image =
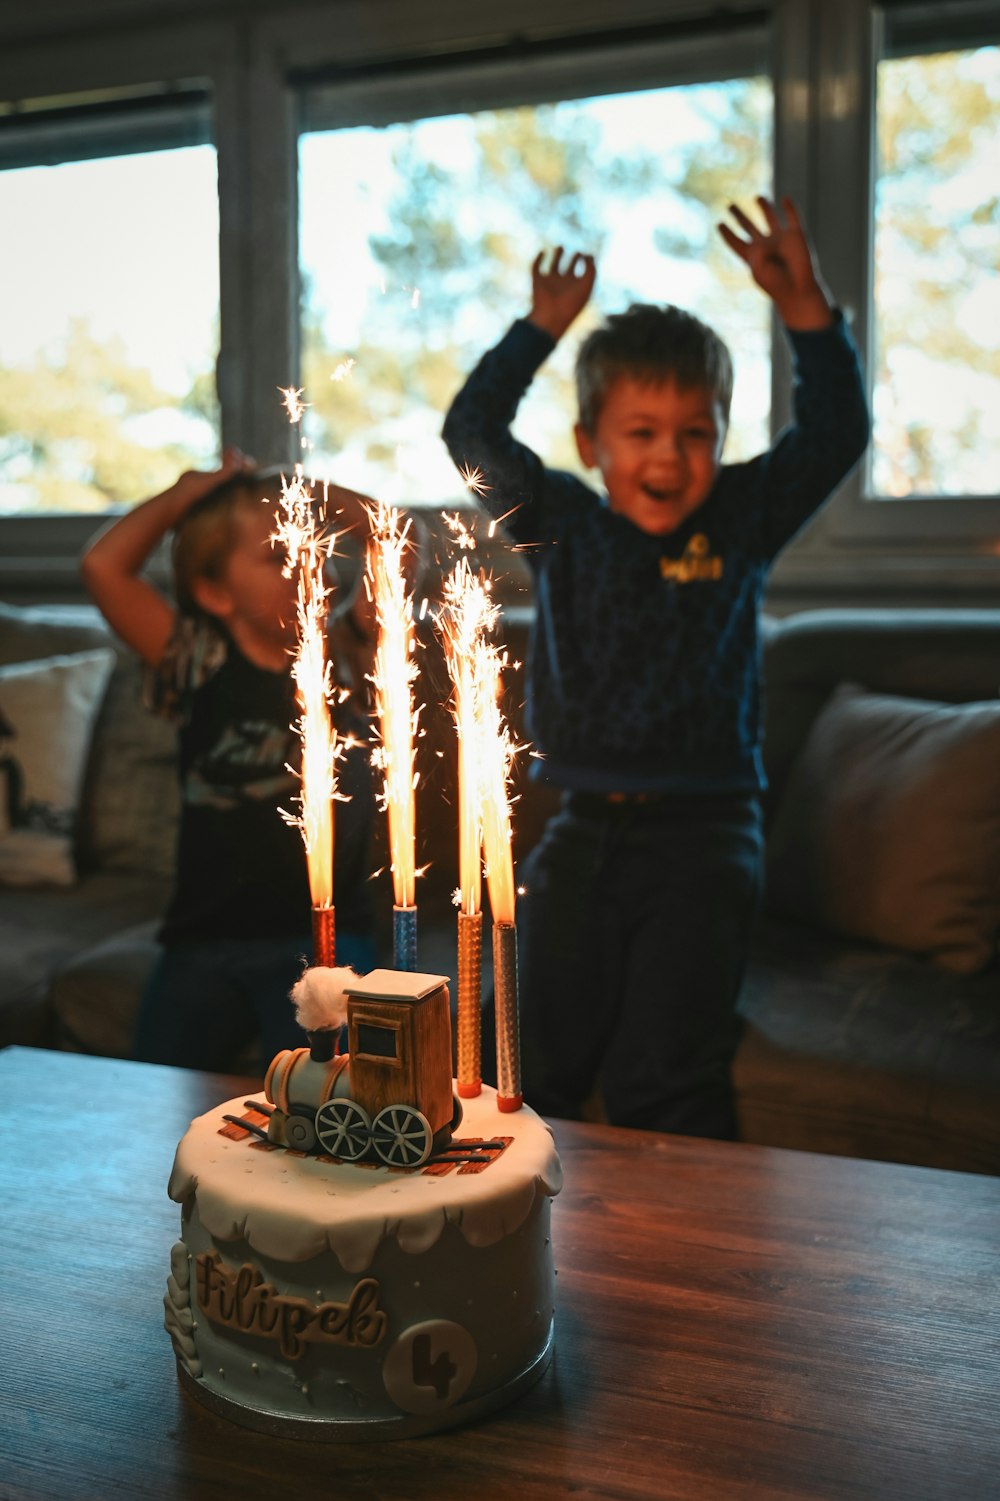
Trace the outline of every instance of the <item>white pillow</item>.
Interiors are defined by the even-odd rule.
[[[43,884],[71,885],[75,882],[74,839],[82,786],[94,725],[116,659],[113,650],[97,649],[86,652],[0,666],[0,882],[19,886]]]

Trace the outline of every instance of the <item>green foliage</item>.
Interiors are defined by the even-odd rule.
[[[671,144],[668,154],[651,144],[622,154],[608,149],[600,119],[585,103],[518,108],[472,116],[467,123],[466,149],[446,165],[427,154],[419,125],[399,129],[393,156],[396,187],[387,209],[391,228],[368,242],[388,287],[419,291],[419,308],[408,310],[400,296],[380,298],[368,307],[351,382],[332,385],[328,378],[340,355],[327,344],[312,292],[307,286],[303,380],[312,403],[311,432],[320,449],[334,456],[350,443],[373,464],[389,433],[423,407],[428,429],[435,428],[472,362],[515,315],[528,309],[530,263],[540,246],[586,249],[600,257],[616,215],[651,201],[661,203],[663,229],[656,234],[655,249],[705,263],[726,294],[746,297],[747,277],[717,239],[713,222],[759,173],[759,162],[769,157],[770,88],[764,81],[743,88],[699,91],[706,128],[699,140]],[[537,383],[535,397],[563,416],[545,455],[551,462],[572,467],[578,462],[569,434],[575,403],[568,358],[562,349]],[[633,290],[616,289],[604,271],[599,282],[606,305],[625,305]],[[578,333],[598,317],[588,308]]]
[[[991,286],[995,310],[1000,238],[1000,202],[995,189],[997,160],[1000,155],[1000,50],[906,58],[882,64],[879,71],[878,114],[879,165],[875,272],[877,407],[875,485],[884,494],[954,493],[976,488],[991,449],[996,466],[995,411],[1000,399],[1000,351],[994,333],[975,310]],[[907,359],[917,354],[934,363],[934,391],[902,391]],[[943,407],[940,391],[967,391],[969,406],[959,418]],[[991,401],[977,395],[987,388],[969,381],[977,376],[996,383]]]
[[[159,389],[148,372],[129,362],[120,340],[97,340],[84,319],[71,320],[62,354],[54,359],[37,358],[28,366],[0,369],[0,483],[23,493],[23,509],[44,512],[103,512],[112,507],[131,504],[169,486],[180,471],[201,458],[173,440],[150,445],[130,435],[130,424],[156,413],[183,413],[215,420],[214,372],[206,371],[196,377],[189,394],[179,399]]]
[[[663,300],[675,296],[670,276],[695,267],[703,290],[688,305],[720,326],[738,358],[761,343],[759,295],[748,291],[745,270],[723,247],[714,229],[730,202],[770,188],[759,172],[769,158],[771,87],[760,79],[735,87],[706,86],[685,92],[705,128],[688,139],[649,140],[648,146],[616,153],[587,102],[511,109],[469,117],[463,149],[436,160],[419,125],[393,128],[395,181],[385,230],[369,242],[390,294],[370,299],[350,379],[330,380],[345,351],[330,347],[313,286],[304,284],[303,372],[311,438],[328,454],[358,450],[371,465],[391,467],[398,442],[409,442],[417,428],[435,445],[441,415],[482,345],[527,307],[529,263],[541,245],[588,249],[601,258],[621,217],[653,205],[642,232],[664,262]],[[988,462],[996,485],[995,413],[1000,400],[1000,350],[995,337],[1000,211],[995,162],[1000,159],[1000,51],[985,48],[976,53],[899,59],[879,67],[876,261],[876,488],[891,495],[975,488]],[[134,367],[118,341],[100,341],[80,318],[70,325],[62,354],[0,371],[0,488],[23,495],[29,509],[98,511],[137,500],[170,484],[180,470],[205,460],[181,439],[181,417],[200,419],[204,430],[218,426],[214,371],[201,370],[181,399],[158,388],[149,371]],[[546,458],[569,466],[575,462],[569,435],[573,399],[568,353],[561,349],[540,376],[532,399],[561,417],[547,435]],[[603,266],[597,290],[605,306],[616,306],[635,294]],[[914,368],[923,360],[942,399],[914,399]],[[597,315],[588,309],[579,332]]]

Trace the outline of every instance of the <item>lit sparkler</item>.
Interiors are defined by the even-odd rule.
[[[324,566],[335,540],[326,530],[324,514],[318,513],[299,465],[291,481],[282,480],[282,491],[274,542],[286,553],[282,572],[297,579],[297,647],[292,669],[300,715],[296,727],[303,750],[298,814],[282,810],[282,817],[301,830],[306,856],[311,901],[315,964],[331,967],[335,964],[335,917],[333,901],[334,822],[333,801],[337,796],[336,763],[343,748],[337,737],[330,712],[333,693],[332,668],[327,655],[326,630],[329,591],[324,578]]]
[[[508,780],[515,750],[500,709],[499,692],[507,655],[487,638],[499,614],[483,576],[474,576],[463,558],[445,582],[445,608],[439,621],[454,689],[453,700],[459,747],[460,880],[458,1014],[458,1093],[468,1095],[479,1093],[480,1047],[479,1029],[481,917],[481,847],[485,854],[486,874],[493,920],[493,944],[497,1026],[498,1106],[512,1112],[521,1106],[516,955],[515,903]]]
[[[415,972],[417,960],[415,833],[415,791],[418,779],[414,766],[414,742],[417,735],[419,710],[414,707],[413,684],[416,674],[413,604],[404,569],[410,525],[395,509],[381,502],[369,511],[371,531],[366,586],[376,612],[378,638],[373,677],[381,740],[372,759],[383,772],[384,801],[388,816],[391,865],[394,897],[394,968]]]
[[[450,533],[456,545],[461,549],[472,550],[476,549],[476,541],[474,533],[467,527],[459,512],[441,511],[441,520]]]
[[[463,482],[468,489],[477,496],[483,496],[492,488],[485,481],[483,470],[466,464],[460,467],[460,474]]]
[[[279,387],[283,400],[283,404],[290,421],[294,426],[299,424],[307,406],[302,400],[303,390],[292,387],[285,388]]]

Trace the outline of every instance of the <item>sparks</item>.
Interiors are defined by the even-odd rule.
[[[339,363],[330,375],[331,382],[341,382],[350,374],[356,363],[354,357],[348,357]]]
[[[463,483],[473,493],[479,496],[483,496],[492,488],[485,481],[484,473],[481,468],[463,465],[459,470]]]
[[[444,607],[438,619],[453,685],[453,706],[459,746],[460,910],[466,913],[478,912],[481,901],[482,849],[494,922],[513,922],[515,898],[511,841],[509,774],[517,748],[513,745],[499,706],[501,675],[507,664],[507,653],[487,639],[499,616],[499,607],[492,598],[487,578],[473,573],[463,558],[444,582]]]
[[[375,608],[379,634],[372,680],[381,737],[372,760],[382,771],[384,782],[384,802],[388,814],[392,880],[395,906],[402,909],[415,906],[415,802],[414,741],[418,734],[419,709],[414,707],[413,688],[416,670],[412,596],[408,590],[404,566],[410,526],[393,507],[380,502],[368,511],[371,530],[366,586]]]
[[[278,387],[283,399],[283,403],[291,423],[296,426],[300,421],[308,405],[302,401],[303,390],[292,387],[284,388]]]
[[[441,516],[442,521],[455,540],[460,549],[474,550],[476,546],[476,540],[474,534],[467,526],[459,513],[442,511]]]
[[[291,482],[283,479],[278,521],[272,542],[284,551],[283,573],[297,579],[297,647],[292,669],[300,715],[295,727],[303,749],[298,814],[280,810],[285,820],[300,829],[305,847],[311,900],[315,909],[333,906],[333,801],[337,796],[336,763],[342,751],[330,714],[333,695],[332,668],[326,652],[326,623],[329,591],[323,575],[330,542],[299,465]]]

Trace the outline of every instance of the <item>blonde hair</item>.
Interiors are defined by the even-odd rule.
[[[278,500],[282,476],[277,468],[238,473],[223,482],[189,509],[175,530],[172,547],[172,562],[175,594],[178,607],[184,613],[202,616],[206,613],[196,598],[195,584],[198,579],[218,580],[223,576],[228,558],[238,539],[240,514],[267,500]]]
[[[729,349],[715,331],[689,312],[671,305],[632,304],[625,312],[609,316],[603,324],[589,334],[580,347],[575,364],[580,426],[587,432],[592,432],[611,385],[623,377],[656,384],[674,380],[681,389],[706,388],[719,403],[724,419],[728,422],[733,386],[733,369]]]

